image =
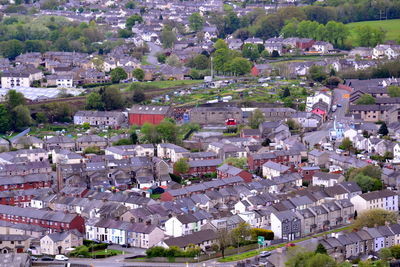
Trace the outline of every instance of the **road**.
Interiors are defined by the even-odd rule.
[[[342,107],[338,107],[335,113],[330,113],[328,121],[321,125],[320,130],[306,133],[304,137],[304,141],[306,141],[310,144],[310,148],[314,146],[315,144],[327,142],[329,141],[329,130],[333,128],[333,121],[335,117],[337,122],[345,122],[345,116],[348,109],[349,99],[344,97],[345,95],[350,93],[346,90],[338,89],[334,89],[333,94],[333,104],[342,105]]]
[[[149,48],[150,51],[147,57],[147,62],[153,65],[157,65],[158,64],[158,60],[157,59],[156,54],[163,51],[163,49],[159,46],[155,44],[152,42],[147,42],[147,44]]]

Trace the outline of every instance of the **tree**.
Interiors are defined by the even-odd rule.
[[[226,164],[228,164],[234,166],[238,168],[243,169],[246,167],[247,163],[247,158],[242,158],[230,157],[226,159],[225,159],[223,163]]]
[[[16,57],[24,52],[24,43],[18,40],[10,40],[6,41],[0,42],[0,51],[3,57],[8,58],[12,60],[16,58]]]
[[[260,56],[259,49],[258,51],[258,46],[255,44],[247,43],[249,44],[244,44],[242,49],[242,53],[244,57],[249,59],[249,60],[253,61],[257,60]]]
[[[135,88],[132,99],[134,103],[140,103],[144,101],[145,99],[145,95],[143,91],[144,90],[142,90],[138,88],[136,90]]]
[[[320,267],[336,267],[336,262],[333,258],[326,254],[323,254],[317,253],[308,259],[307,260],[307,264],[304,266],[311,267],[317,266]]]
[[[163,53],[158,53],[156,54],[157,60],[159,63],[165,63],[167,56]]]
[[[400,86],[395,86],[391,85],[393,86],[388,86],[387,89],[388,93],[390,96],[391,97],[400,97]]]
[[[385,225],[385,222],[392,223],[392,224],[397,222],[397,214],[394,212],[387,211],[382,209],[371,209],[373,210],[364,211],[358,215],[356,220],[355,220],[353,225],[353,229],[361,229],[364,227],[374,227],[377,225]]]
[[[142,127],[141,128],[140,132],[143,136],[144,141],[149,142],[147,143],[155,144],[159,143],[160,139],[160,138],[155,125],[153,124],[148,123],[144,123]]]
[[[266,239],[264,240],[273,240],[274,238],[274,233],[273,231],[261,228],[252,228],[251,230],[251,234],[252,240],[257,240],[258,236],[262,236]]]
[[[219,39],[215,42],[214,46],[215,50],[224,49],[228,49],[228,45],[227,44],[224,40],[220,39]]]
[[[227,229],[226,228],[222,228],[217,231],[217,240],[219,248],[222,254],[222,258],[226,257],[225,256],[225,249],[231,245],[232,241],[231,236]]]
[[[123,108],[124,104],[124,100],[121,93],[119,89],[114,87],[107,87],[101,93],[103,102],[106,110],[113,110]]]
[[[390,248],[391,254],[395,259],[400,259],[400,245],[395,245]]]
[[[131,16],[126,20],[126,27],[127,29],[131,29],[136,23],[141,23],[143,22],[143,18],[140,15],[136,14]]]
[[[379,251],[379,258],[386,262],[390,260],[392,257],[392,253],[390,248],[381,248]]]
[[[135,131],[132,131],[130,135],[130,139],[132,144],[137,144],[138,142],[138,137]]]
[[[161,41],[163,45],[164,48],[173,48],[174,45],[176,41],[176,37],[175,33],[171,30],[167,28],[164,27],[164,28],[161,34]]]
[[[309,72],[309,76],[312,80],[320,82],[324,81],[327,77],[327,75],[322,66],[314,65],[310,67]]]
[[[174,173],[179,174],[186,174],[189,170],[190,167],[188,163],[186,158],[181,158],[173,165]]]
[[[177,134],[178,130],[176,125],[175,123],[168,120],[164,120],[156,126],[156,129],[158,133],[160,139],[165,142],[174,143],[177,141]]]
[[[375,104],[375,99],[372,95],[368,94],[363,94],[358,100],[357,98],[356,104],[359,105],[371,105]]]
[[[343,150],[350,151],[353,147],[352,141],[348,138],[350,137],[345,137],[342,141],[339,147],[339,148]]]
[[[251,236],[251,229],[249,224],[245,222],[241,222],[236,228],[232,229],[231,233],[232,239],[233,240],[238,244],[241,244]]]
[[[327,254],[327,251],[325,247],[320,243],[317,245],[317,249],[316,247],[315,253],[326,254]]]
[[[331,76],[327,78],[324,82],[325,85],[330,88],[336,88],[341,82],[342,84],[342,80],[339,77],[335,76]]]
[[[290,96],[291,96],[290,90],[289,87],[285,87],[283,93],[282,94],[282,98],[286,98]]]
[[[122,67],[118,67],[110,71],[111,81],[114,83],[118,83],[122,80],[124,80],[128,77],[126,72]]]
[[[251,69],[252,65],[247,59],[240,57],[235,57],[231,62],[229,68],[230,72],[231,72],[235,75],[243,75],[249,73]]]
[[[18,130],[21,130],[31,125],[32,121],[32,120],[29,109],[25,106],[21,105],[19,105],[15,107],[12,112],[13,116],[13,120],[14,128]]]
[[[135,3],[136,2],[130,1],[125,4],[125,8],[130,9],[135,9],[136,6]]]
[[[133,70],[132,74],[137,80],[142,81],[144,80],[145,74],[144,70],[140,68],[135,68],[137,69]]]
[[[11,128],[11,118],[10,114],[6,108],[5,105],[1,104],[0,105],[0,133],[5,133],[5,132],[10,130]]]
[[[192,30],[196,32],[202,30],[204,23],[204,18],[199,14],[201,13],[195,12],[189,18],[189,26]]]
[[[196,68],[194,69],[203,70],[209,68],[210,61],[208,57],[202,54],[198,54],[200,55],[197,55],[192,59],[190,63],[191,63],[192,67]]]
[[[384,136],[387,136],[389,132],[387,126],[385,122],[383,122],[380,127],[378,131],[378,133]]]
[[[249,118],[249,126],[253,129],[258,129],[259,125],[265,121],[265,117],[263,113],[260,109],[255,109],[251,114]]]
[[[102,102],[102,98],[100,94],[96,92],[91,92],[86,98],[86,109],[100,110],[104,110],[104,103]]]
[[[358,46],[369,47],[373,47],[380,43],[384,41],[386,35],[385,31],[379,28],[374,28],[368,25],[363,25],[355,28],[353,30],[355,34],[356,38],[356,42]]]
[[[166,60],[166,64],[167,64],[174,67],[181,67],[182,65],[182,63],[178,56],[174,54],[171,54]]]
[[[84,154],[95,154],[99,155],[104,154],[104,150],[103,152],[99,147],[95,146],[90,146],[86,148],[85,147]]]
[[[6,95],[6,106],[9,111],[11,111],[17,106],[21,105],[25,105],[25,99],[23,94],[14,90],[9,90]]]

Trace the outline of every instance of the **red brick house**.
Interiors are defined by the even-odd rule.
[[[306,38],[303,38],[299,39],[296,43],[296,47],[302,50],[306,50],[307,51],[314,45],[315,41],[312,39]]]
[[[201,175],[210,174],[216,172],[217,168],[221,163],[222,165],[222,160],[218,159],[211,159],[209,160],[193,160],[188,162],[188,163],[190,167],[188,173],[190,175],[196,176],[197,175]]]
[[[166,118],[171,114],[172,110],[170,106],[159,106],[139,105],[133,105],[130,110],[128,114],[128,120],[130,125],[138,125],[140,126],[147,122],[148,123],[154,124],[158,124]]]
[[[0,220],[9,222],[14,223],[18,223],[35,225],[40,226],[46,228],[51,232],[61,232],[67,230],[75,229],[84,234],[85,228],[85,224],[84,219],[80,216],[73,214],[66,213],[62,212],[51,211],[47,211],[30,208],[23,208],[12,206],[4,205],[0,205]]]
[[[268,161],[272,161],[278,163],[289,166],[290,165],[297,165],[301,163],[301,156],[300,152],[296,151],[288,150],[280,150],[282,151],[277,151],[264,153],[254,154],[250,154],[248,157],[248,164],[249,170],[253,171],[260,170],[262,169],[262,165]]]
[[[217,178],[223,178],[221,179],[233,177],[237,176],[242,178],[246,183],[248,183],[252,182],[252,174],[244,170],[231,165],[225,164],[217,168]]]
[[[29,175],[19,176],[8,176],[0,177],[0,191],[19,190],[24,190],[42,188],[50,188],[52,184],[52,179],[51,175],[45,174],[27,174]]]
[[[29,206],[32,199],[39,195],[44,194],[47,192],[51,191],[51,189],[44,188],[46,189],[38,189],[20,190],[0,191],[0,205],[7,205],[25,207]]]
[[[313,178],[313,176],[315,173],[320,171],[320,168],[317,166],[303,166],[299,168],[298,171],[303,178],[303,182],[304,181],[312,182]]]
[[[250,138],[259,139],[261,138],[261,134],[259,129],[242,129],[240,135],[240,137],[245,138]]]

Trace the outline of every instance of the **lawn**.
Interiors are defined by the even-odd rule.
[[[371,21],[366,21],[347,24],[349,27],[352,34],[350,40],[354,40],[354,34],[352,31],[352,29],[358,26],[367,25],[377,28],[381,28],[387,32],[386,35],[386,40],[398,40],[400,37],[400,19],[394,19],[392,20]]]
[[[123,251],[119,250],[111,249],[107,249],[103,250],[99,250],[95,251],[92,253],[90,252],[91,257],[93,254],[94,256],[103,255],[111,256],[114,255],[119,255],[123,254]]]

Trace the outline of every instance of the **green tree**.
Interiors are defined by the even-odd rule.
[[[204,18],[199,14],[201,13],[195,12],[189,18],[189,25],[192,30],[196,32],[202,30],[204,23]]]
[[[157,60],[159,63],[165,63],[167,56],[163,53],[158,53],[156,54]]]
[[[136,6],[135,2],[131,1],[130,1],[125,4],[125,8],[130,9],[135,9]]]
[[[133,70],[132,74],[137,80],[142,81],[144,80],[145,74],[144,70],[140,68],[135,68],[137,69]]]
[[[225,228],[222,228],[217,231],[217,242],[223,258],[225,257],[225,250],[232,244],[232,240],[230,232]]]
[[[32,121],[32,120],[29,109],[26,106],[20,105],[14,108],[12,112],[14,128],[18,130],[22,130],[27,127],[31,125]]]
[[[326,249],[320,242],[317,246],[316,251],[315,249],[315,253],[323,254],[327,254],[327,250]]]
[[[259,125],[263,122],[265,121],[265,117],[263,113],[260,109],[255,109],[251,114],[249,118],[249,126],[253,129],[258,129]]]
[[[234,240],[236,244],[243,244],[245,240],[248,240],[251,236],[251,229],[249,224],[245,222],[241,222],[238,226],[231,231],[232,240]]]
[[[101,92],[103,102],[106,110],[112,110],[119,109],[123,108],[124,104],[124,100],[122,97],[121,91],[117,88],[113,87],[106,87],[103,92]]]
[[[130,139],[132,144],[137,144],[138,142],[138,137],[135,131],[132,131],[130,135]]]
[[[325,72],[323,67],[322,66],[314,65],[310,67],[309,71],[309,75],[312,80],[320,82],[324,81],[327,77],[327,73]]]
[[[191,64],[195,69],[202,70],[209,68],[210,61],[208,57],[202,54],[199,54],[192,59]]]
[[[8,58],[12,60],[16,58],[16,57],[24,52],[25,46],[24,48],[24,43],[18,40],[10,40],[6,41],[0,42],[0,51],[3,57]]]
[[[140,15],[136,14],[131,16],[126,20],[126,27],[127,29],[131,29],[136,23],[141,23],[143,22],[143,18]]]
[[[160,142],[160,138],[155,125],[153,124],[148,123],[144,123],[142,127],[141,128],[140,132],[143,136],[144,141],[145,141],[152,144],[156,144]]]
[[[11,128],[11,117],[9,112],[5,106],[6,105],[0,104],[0,133],[5,133],[5,132],[10,130]]]
[[[224,164],[228,164],[236,167],[241,169],[245,169],[245,168],[247,164],[247,158],[242,158],[230,157],[224,160]]]
[[[235,57],[231,62],[229,68],[230,72],[234,73],[233,74],[238,76],[246,74],[250,72],[252,65],[247,59],[240,57]]]
[[[9,111],[13,110],[16,106],[23,105],[25,105],[25,99],[23,94],[14,90],[9,90],[6,95],[5,100],[6,106]]]
[[[161,140],[162,141],[166,142],[175,143],[177,140],[177,134],[178,130],[176,124],[168,120],[164,120],[156,126],[156,129],[158,133]]]
[[[100,94],[96,92],[91,92],[86,98],[86,109],[91,110],[91,109],[96,110],[104,110],[104,104],[102,100],[102,98]]]
[[[165,27],[164,28],[161,34],[161,41],[163,45],[164,48],[173,48],[174,45],[177,39],[175,33],[171,30]]]
[[[386,262],[390,260],[393,256],[392,257],[391,249],[389,248],[381,248],[379,251],[379,258]]]
[[[316,253],[316,254],[309,258],[307,261],[306,267],[317,267],[315,266],[322,267],[336,267],[336,262],[333,258],[326,254],[324,254]]]
[[[387,89],[388,93],[390,96],[391,97],[400,97],[400,86],[388,86]]]
[[[345,137],[342,141],[339,147],[339,148],[343,150],[350,151],[353,147],[352,141],[347,137]]]
[[[374,227],[377,225],[385,225],[385,222],[392,223],[396,223],[398,215],[394,212],[387,211],[382,209],[374,209],[370,210],[364,211],[359,214],[358,214],[357,218],[354,222],[353,227],[355,229],[361,229],[364,227]]]
[[[363,94],[360,98],[356,100],[356,104],[359,105],[371,105],[375,104],[375,99],[372,95],[368,94]]]
[[[124,80],[128,77],[126,72],[123,68],[119,67],[118,67],[110,71],[111,81],[114,83],[118,83],[122,80]]]
[[[242,53],[244,57],[249,59],[249,60],[253,61],[257,60],[260,56],[259,49],[258,51],[258,46],[255,44],[247,43],[249,44],[244,44],[242,49]]]
[[[144,101],[145,99],[145,95],[142,89],[138,88],[137,87],[134,91],[132,98],[133,102],[136,103],[140,103]]]
[[[400,259],[400,245],[395,245],[390,248],[391,254],[395,259]]]
[[[48,122],[48,118],[46,114],[43,112],[38,112],[36,115],[35,121],[40,124],[41,123],[46,123]]]
[[[214,46],[215,50],[224,49],[228,49],[228,45],[227,44],[224,40],[220,39],[219,39],[215,42]]]
[[[173,165],[174,173],[175,173],[180,175],[185,174],[188,172],[190,167],[186,158],[181,158]]]
[[[86,148],[85,148],[84,152],[85,156],[87,154],[95,154],[100,155],[104,154],[104,150],[103,152],[99,147],[95,146],[90,146]]]
[[[387,136],[389,132],[387,126],[385,122],[383,122],[380,127],[378,131],[378,133],[384,136]]]
[[[355,34],[356,38],[356,42],[358,46],[369,47],[373,47],[380,43],[384,41],[386,35],[385,31],[379,28],[375,28],[368,25],[364,25],[356,27],[353,30]]]
[[[166,60],[166,64],[167,64],[174,67],[181,67],[182,65],[182,63],[178,56],[174,54],[171,54]]]

